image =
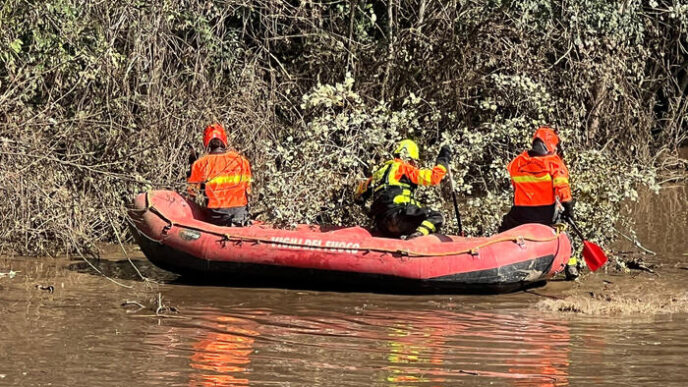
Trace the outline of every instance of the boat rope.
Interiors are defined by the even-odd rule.
[[[437,257],[468,254],[473,255],[478,255],[480,249],[499,243],[506,242],[514,242],[522,246],[525,242],[550,242],[558,239],[560,235],[566,228],[566,226],[557,224],[554,228],[555,233],[552,237],[540,238],[519,235],[503,237],[492,239],[473,247],[455,251],[439,252],[435,253],[427,252],[421,252],[405,249],[391,249],[380,247],[368,247],[364,246],[354,247],[346,247],[345,250],[371,251],[388,253],[411,257]],[[304,248],[318,247],[297,242],[281,241],[276,241],[268,238],[256,237],[249,237],[218,232],[198,227],[186,225],[182,223],[174,222],[152,205],[149,197],[150,191],[146,192],[146,206],[145,211],[150,211],[169,224],[162,230],[165,235],[172,227],[177,227],[200,232],[221,237],[223,241],[247,242],[276,244]]]

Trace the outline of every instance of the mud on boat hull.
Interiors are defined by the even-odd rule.
[[[203,222],[203,210],[176,193],[169,191],[153,191],[138,196],[130,213],[135,237],[146,257],[158,267],[181,275],[215,280],[222,279],[231,283],[257,280],[304,281],[311,283],[327,283],[333,281],[357,289],[371,286],[406,289],[483,292],[506,292],[541,284],[562,270],[571,253],[569,237],[546,226],[530,224],[487,238],[464,238],[452,236],[432,235],[407,241],[376,237],[363,228],[331,228],[303,225],[294,230],[282,230],[261,226],[239,228],[214,226]]]

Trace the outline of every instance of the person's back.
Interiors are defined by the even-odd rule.
[[[554,218],[558,201],[565,209],[563,216],[572,216],[573,210],[573,202],[569,180],[569,172],[558,152],[559,139],[555,131],[547,127],[541,127],[534,133],[532,148],[523,152],[511,161],[507,167],[510,175],[514,192],[513,206],[509,212],[505,215],[499,228],[500,232],[510,229],[522,224],[535,223],[550,225],[554,222]]]
[[[512,218],[516,220],[513,225],[507,224],[505,228],[511,228],[520,224],[531,223],[552,224],[557,200],[567,203],[571,200],[571,196],[568,177],[568,170],[559,156],[555,154],[536,155],[531,151],[525,151],[516,157],[507,167],[511,177],[514,191],[514,213]]]
[[[204,184],[207,201],[206,208],[230,208],[248,205],[248,195],[250,191],[251,172],[249,163],[245,158],[233,151],[227,151],[223,153],[210,153],[203,156],[195,162],[188,183]]]
[[[558,135],[552,128],[542,127],[535,132],[531,149],[523,152],[511,161],[507,167],[510,175],[514,193],[513,205],[509,212],[505,215],[499,228],[499,233],[523,224],[532,223],[551,225],[555,222],[555,216],[559,204],[564,208],[561,217],[573,219],[573,211],[574,203],[569,182],[569,172],[561,157],[556,153],[560,152]],[[567,279],[573,279],[578,276],[577,259],[573,255],[566,266],[565,271]]]
[[[193,163],[188,181],[191,195],[203,194],[204,203],[207,210],[209,222],[220,225],[245,225],[248,221],[248,196],[251,190],[251,169],[248,160],[234,151],[227,150],[227,141],[224,129],[217,124],[207,127],[204,136],[204,145],[209,152]]]
[[[445,176],[450,159],[450,150],[448,146],[443,146],[436,161],[436,165],[431,169],[420,168],[415,164],[419,157],[419,152],[417,144],[409,139],[400,142],[394,153],[394,159],[387,162],[375,170],[372,176],[358,185],[354,198],[360,204],[364,204],[367,198],[372,196],[373,200],[370,213],[374,220],[377,229],[382,235],[390,237],[399,237],[407,239],[438,232],[444,222],[441,213],[425,207],[414,198],[414,192],[419,185],[426,186],[437,185]]]

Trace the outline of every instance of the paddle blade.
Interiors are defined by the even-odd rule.
[[[594,243],[588,241],[584,241],[583,253],[583,257],[586,263],[590,270],[594,272],[606,263],[608,259],[601,247]]]

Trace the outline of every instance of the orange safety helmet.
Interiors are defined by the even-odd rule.
[[[542,141],[550,154],[554,153],[555,149],[559,143],[559,138],[557,134],[554,129],[549,127],[543,126],[537,129],[534,134],[533,139],[534,140],[538,139]]]
[[[211,140],[216,138],[220,140],[226,148],[228,145],[228,141],[227,136],[225,130],[222,125],[218,123],[215,123],[210,125],[205,128],[204,133],[203,143],[205,148],[209,147]]]

